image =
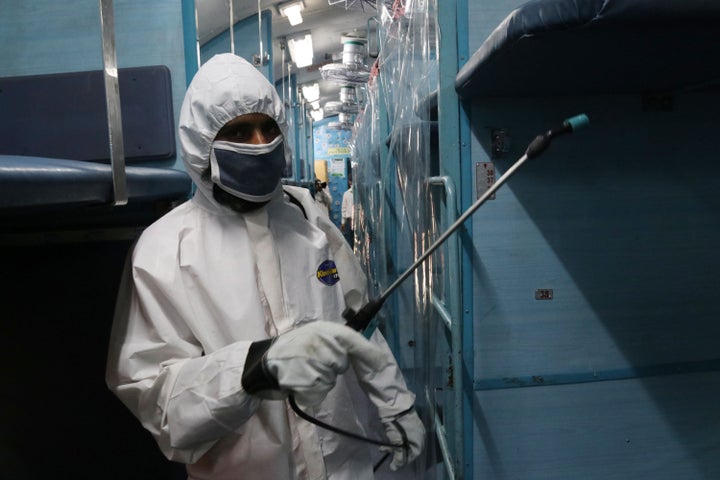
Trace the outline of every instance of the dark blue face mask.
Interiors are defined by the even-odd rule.
[[[281,186],[282,173],[286,163],[282,136],[278,136],[271,143],[258,145],[219,141],[213,142],[210,156],[211,176],[213,182],[225,191],[240,198],[253,202],[262,202],[270,200]]]

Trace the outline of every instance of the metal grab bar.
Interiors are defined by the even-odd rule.
[[[451,296],[446,287],[446,294],[450,303],[448,309],[443,301],[432,294],[431,303],[451,333],[450,354],[453,372],[453,421],[453,444],[457,453],[463,448],[464,428],[462,413],[463,402],[462,347],[462,324],[460,288],[455,288]],[[450,229],[449,225],[454,225],[457,219],[456,208],[456,197],[454,184],[450,176],[435,176],[427,178],[428,184],[443,186],[445,191],[446,214],[443,223],[442,229],[445,233]],[[459,241],[456,237],[454,241],[448,242],[447,278],[452,279],[459,278]],[[455,467],[452,462],[446,438],[438,436],[440,446],[445,464],[451,479],[455,477]],[[436,432],[446,436],[446,429],[442,428]],[[435,412],[436,423],[440,420]],[[447,238],[444,234],[441,238]]]
[[[99,0],[101,26],[102,34],[102,48],[104,68],[104,79],[108,121],[109,142],[113,190],[113,205],[117,206],[127,204],[128,199],[122,124],[118,74],[116,55],[114,17],[113,0]]]

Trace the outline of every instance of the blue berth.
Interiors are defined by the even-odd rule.
[[[0,214],[6,231],[14,226],[33,224],[39,227],[64,223],[57,218],[59,213],[75,226],[91,227],[104,224],[114,217],[121,218],[124,223],[145,224],[158,215],[157,208],[187,199],[191,190],[191,180],[185,172],[171,168],[176,158],[175,126],[169,70],[164,65],[119,69],[119,79],[128,193],[129,197],[127,206],[112,207],[113,194],[104,85],[102,71],[92,71],[30,76],[0,78]]]
[[[96,205],[109,205],[113,200],[112,181],[110,165],[76,160],[10,155],[0,155],[0,197],[1,203],[0,212],[24,213]],[[126,167],[129,199],[133,203],[145,203],[163,200],[176,200],[185,198],[189,192],[190,185],[189,177],[183,172],[170,169],[132,166]]]
[[[464,99],[487,96],[514,96],[615,93],[663,93],[711,88],[720,85],[720,63],[714,61],[720,54],[720,2],[709,0],[535,0],[522,5],[505,18],[466,63],[456,76],[456,91]]]
[[[531,159],[464,228],[467,277],[460,304],[473,312],[464,325],[462,351],[476,353],[468,362],[474,391],[465,408],[480,415],[481,428],[466,419],[463,442],[466,463],[473,463],[467,478],[500,479],[720,478],[718,425],[720,310],[718,281],[720,232],[719,147],[716,141],[720,96],[720,2],[716,0],[533,0],[526,3],[511,1],[468,2],[468,24],[475,27],[470,58],[455,77],[455,89],[462,101],[459,133],[449,141],[463,141],[458,160],[447,159],[452,169],[457,163],[464,207],[504,174],[511,173],[535,136],[560,126],[563,119],[585,112],[591,121],[588,129],[557,140],[540,159]]]

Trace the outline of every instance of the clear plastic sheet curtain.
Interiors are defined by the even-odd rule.
[[[376,296],[381,292],[381,287],[386,285],[385,249],[384,232],[382,228],[383,208],[381,152],[381,109],[377,76],[372,78],[366,89],[366,102],[364,110],[359,114],[355,124],[355,134],[352,144],[353,183],[355,208],[354,217],[355,249],[368,274],[371,290],[371,295]]]
[[[354,180],[356,211],[356,251],[365,265],[375,295],[381,293],[422,254],[437,234],[434,222],[432,194],[428,179],[437,173],[437,158],[432,149],[433,124],[426,106],[438,83],[436,0],[418,1],[407,0],[395,3],[391,8],[379,7],[379,36],[380,52],[366,92],[366,105],[356,121],[353,143]],[[427,340],[430,292],[433,287],[431,262],[425,262],[390,298],[383,312],[391,308],[396,314],[385,324],[385,332],[391,344],[401,347],[397,353],[411,383],[418,386],[427,384]],[[424,394],[418,390],[418,398]]]
[[[397,0],[390,8],[379,6],[379,54],[365,93],[365,108],[356,119],[353,142],[353,174],[356,217],[356,251],[365,267],[371,283],[371,294],[378,297],[421,255],[438,235],[435,207],[439,187],[431,185],[429,179],[438,174],[437,143],[432,141],[436,125],[428,106],[438,84],[437,0]],[[437,317],[432,310],[431,299],[440,285],[435,285],[432,265],[444,265],[441,248],[431,259],[423,263],[388,299],[380,314],[382,328],[417,396],[417,404],[422,409],[428,397],[434,404],[435,386],[445,384],[447,348],[438,345],[437,336],[445,337],[436,327]],[[434,457],[436,449],[430,442],[426,455]],[[423,418],[429,427],[433,424],[432,412]],[[426,465],[437,464],[436,458],[427,458]]]

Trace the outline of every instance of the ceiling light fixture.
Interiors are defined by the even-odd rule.
[[[306,33],[301,36],[287,39],[288,48],[292,59],[296,65],[297,68],[302,68],[311,65],[313,61],[313,52],[312,37],[310,33]]]
[[[278,8],[282,16],[287,17],[291,27],[302,23],[303,21],[301,11],[304,10],[304,5],[302,1],[297,1],[278,6]]]
[[[322,120],[324,116],[322,107],[321,109],[313,110],[310,113],[310,114],[314,121],[318,121]]]
[[[318,100],[320,95],[319,85],[317,82],[312,84],[306,84],[301,86],[302,94],[306,101],[310,103],[314,102]]]

